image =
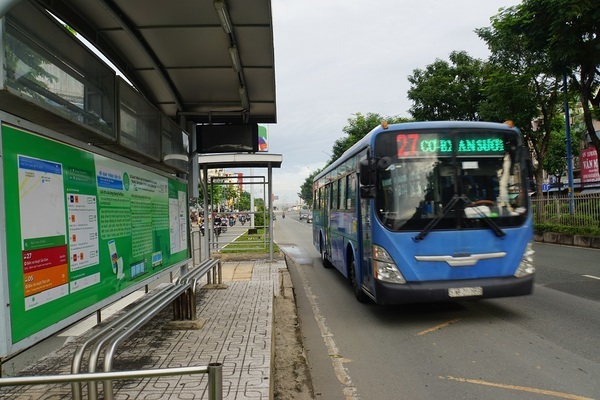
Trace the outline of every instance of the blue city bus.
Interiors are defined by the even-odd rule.
[[[357,299],[362,302],[371,301],[380,304],[402,304],[531,295],[534,281],[532,212],[528,192],[531,176],[529,153],[519,130],[508,123],[437,121],[394,124],[382,123],[344,153],[341,157],[315,177],[313,184],[313,243],[320,253],[324,267],[333,266],[349,280]]]

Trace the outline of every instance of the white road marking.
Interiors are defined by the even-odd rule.
[[[335,342],[332,334],[326,324],[325,319],[321,313],[319,307],[316,302],[314,294],[309,286],[305,284],[306,281],[303,270],[299,267],[297,270],[301,277],[308,300],[312,308],[314,317],[316,321],[323,339],[327,348],[334,370],[336,376],[340,383],[344,386],[343,390],[344,396],[346,400],[359,400],[359,398],[356,387],[352,384],[352,380],[347,371],[344,364],[351,361],[340,356],[339,351]]]
[[[593,400],[592,398],[584,397],[572,394],[561,392],[514,385],[483,381],[484,380],[462,378],[450,376],[439,376],[440,379],[445,379],[460,382],[494,387],[519,391],[527,392],[573,400]]]
[[[583,275],[581,276],[593,279],[600,280],[600,277],[595,276],[591,275]]]

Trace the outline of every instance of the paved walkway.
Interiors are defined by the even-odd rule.
[[[279,269],[286,268],[284,259],[271,262],[255,261],[227,262],[223,264],[223,280],[229,288],[223,289],[209,289],[203,287],[198,298],[198,317],[205,320],[204,326],[197,330],[178,330],[164,329],[173,316],[169,306],[123,344],[115,359],[114,366],[115,371],[206,365],[216,362],[223,363],[223,399],[271,399],[272,388],[271,377],[273,310],[273,297],[279,293]],[[208,399],[207,374],[200,375],[178,376],[114,382],[115,398],[120,399]],[[85,340],[91,332],[69,341],[61,348],[23,371],[21,375],[49,375],[69,373],[74,352],[78,344]],[[70,385],[44,385],[0,389],[0,399],[45,400],[71,398]],[[88,397],[84,386],[84,398]]]

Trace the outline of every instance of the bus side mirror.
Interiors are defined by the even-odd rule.
[[[374,181],[374,172],[375,172],[372,167],[372,165],[368,159],[365,159],[361,161],[360,162],[359,172],[360,176],[360,184],[363,185],[372,185]]]
[[[365,159],[360,162],[359,169],[360,193],[360,198],[364,198],[368,199],[370,198],[374,198],[375,190],[374,183],[375,179],[374,178],[375,172],[369,159]]]

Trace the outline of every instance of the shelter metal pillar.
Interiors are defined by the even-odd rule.
[[[272,165],[269,161],[268,166],[268,204],[269,216],[268,214],[269,222],[269,260],[273,262],[273,228],[274,222],[273,217],[274,213],[273,209],[272,188]]]

